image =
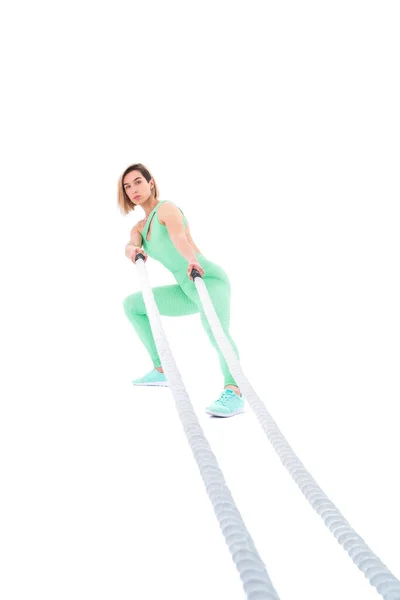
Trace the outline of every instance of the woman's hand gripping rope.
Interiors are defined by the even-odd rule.
[[[143,254],[144,258],[144,262],[146,262],[148,257],[147,253],[141,247],[135,246],[132,244],[127,244],[125,248],[125,255],[126,255],[128,259],[135,263],[137,254],[139,253]]]
[[[204,270],[200,264],[196,259],[189,261],[188,266],[188,274],[189,278],[193,280],[193,277],[191,276],[191,272],[193,269],[193,268],[197,269],[202,277],[204,274]]]

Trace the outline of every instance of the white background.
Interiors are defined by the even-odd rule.
[[[144,162],[156,179],[162,199],[172,200],[187,214],[194,240],[205,256],[225,268],[232,282],[231,332],[239,348],[243,370],[303,463],[344,516],[394,574],[400,577],[399,384],[400,333],[399,108],[399,3],[343,0],[335,2],[206,2],[18,3],[1,16],[2,76],[1,310],[2,374],[1,381],[1,595],[4,600],[63,600],[244,599],[244,591],[187,442],[169,389],[134,388],[130,383],[153,366],[122,309],[123,298],[140,289],[136,267],[123,256],[130,229],[144,211],[123,218],[116,205],[117,178],[130,163]],[[197,315],[162,319],[178,367],[204,430],[239,509],[281,599],[367,600],[379,597],[310,506],[280,462],[251,411],[228,420],[208,418],[203,409],[223,391],[219,362]],[[150,257],[146,265],[152,286],[174,283],[172,274]]]

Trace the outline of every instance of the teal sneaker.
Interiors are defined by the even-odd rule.
[[[221,394],[219,399],[214,402],[213,404],[206,408],[206,413],[214,416],[225,417],[230,417],[236,414],[245,412],[244,405],[244,401],[243,396],[240,396],[230,389],[226,388]]]
[[[162,373],[155,368],[153,370],[146,374],[142,377],[131,381],[133,385],[150,386],[168,386],[167,380],[164,373]]]

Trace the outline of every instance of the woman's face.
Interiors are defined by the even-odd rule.
[[[142,204],[147,201],[151,194],[154,188],[150,185],[142,174],[138,171],[132,171],[125,176],[123,181],[123,185],[125,192],[130,200],[135,204]]]

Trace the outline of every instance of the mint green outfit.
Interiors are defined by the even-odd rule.
[[[159,201],[150,214],[142,233],[143,248],[149,256],[161,262],[174,276],[176,283],[152,288],[156,304],[161,315],[166,316],[181,316],[200,313],[201,322],[213,346],[217,352],[225,386],[229,384],[237,385],[219,348],[204,313],[195,283],[188,275],[188,262],[177,250],[171,240],[166,226],[161,224],[158,217],[158,208],[163,201]],[[223,329],[238,359],[239,355],[236,345],[229,332],[230,316],[230,301],[231,285],[227,274],[220,266],[206,258],[201,253],[196,253],[196,258],[204,270],[203,279]],[[155,368],[163,366],[157,351],[141,290],[125,298],[123,305],[125,313],[135,329],[141,341],[148,352]],[[151,220],[153,221],[150,240],[145,240]],[[184,226],[187,220],[184,214]]]

